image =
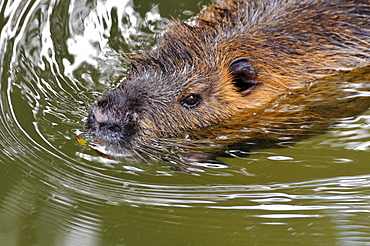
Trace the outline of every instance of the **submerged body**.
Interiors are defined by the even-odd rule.
[[[176,22],[171,25],[154,48],[128,58],[133,66],[131,72],[118,86],[98,99],[88,117],[87,131],[113,150],[123,150],[134,153],[144,146],[177,143],[183,139],[206,140],[207,145],[217,148],[247,139],[277,140],[320,129],[334,119],[353,115],[369,108],[370,96],[356,96],[361,90],[370,91],[370,2],[366,0],[224,0],[211,5],[202,12],[194,25]],[[359,90],[352,91],[352,85]]]

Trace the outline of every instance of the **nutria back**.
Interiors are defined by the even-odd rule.
[[[314,131],[328,125],[334,119],[356,114],[369,108],[369,96],[357,96],[351,86],[369,92],[370,72],[370,2],[366,0],[255,0],[224,0],[211,5],[202,12],[194,24],[189,24],[178,21],[173,22],[152,49],[127,57],[131,63],[132,69],[128,76],[115,88],[98,99],[88,117],[87,128],[89,133],[113,150],[122,150],[137,154],[147,146],[162,148],[163,144],[185,142],[190,139],[203,140],[210,146],[228,145],[246,139],[276,140]]]

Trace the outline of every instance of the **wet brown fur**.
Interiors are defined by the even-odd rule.
[[[165,139],[209,139],[215,143],[220,141],[227,144],[244,139],[281,139],[287,136],[294,136],[326,125],[333,119],[353,115],[369,108],[369,97],[356,97],[356,92],[345,92],[354,84],[363,85],[361,90],[369,91],[370,73],[370,3],[366,0],[253,0],[224,0],[208,6],[192,24],[175,21],[163,35],[154,48],[128,58],[132,65],[132,70],[128,77],[115,89],[100,98],[89,116],[87,126],[90,132],[106,143],[118,148],[133,148]],[[246,94],[240,93],[235,86],[233,75],[230,71],[230,62],[241,57],[246,57],[257,71],[258,85],[250,92]],[[126,131],[118,137],[106,137],[106,132],[99,133],[100,126],[94,117],[118,125]],[[192,93],[201,95],[202,100],[196,108],[184,108],[180,101]]]

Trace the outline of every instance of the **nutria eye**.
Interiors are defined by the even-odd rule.
[[[236,90],[242,94],[242,95],[246,95],[252,91],[258,84],[259,83],[257,79],[257,70],[253,67],[252,63],[246,58],[244,57],[240,57],[235,59],[231,62],[229,66],[229,70],[231,74],[233,77],[233,83],[236,88]]]
[[[191,109],[199,105],[199,104],[201,100],[201,96],[198,94],[190,94],[181,101],[180,104],[186,108]]]

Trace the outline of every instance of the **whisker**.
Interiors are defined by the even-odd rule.
[[[168,134],[169,135],[184,136],[188,135],[187,134],[179,132],[174,132],[165,130],[153,129],[147,128],[143,128],[143,130],[147,130],[155,132],[159,132]]]

